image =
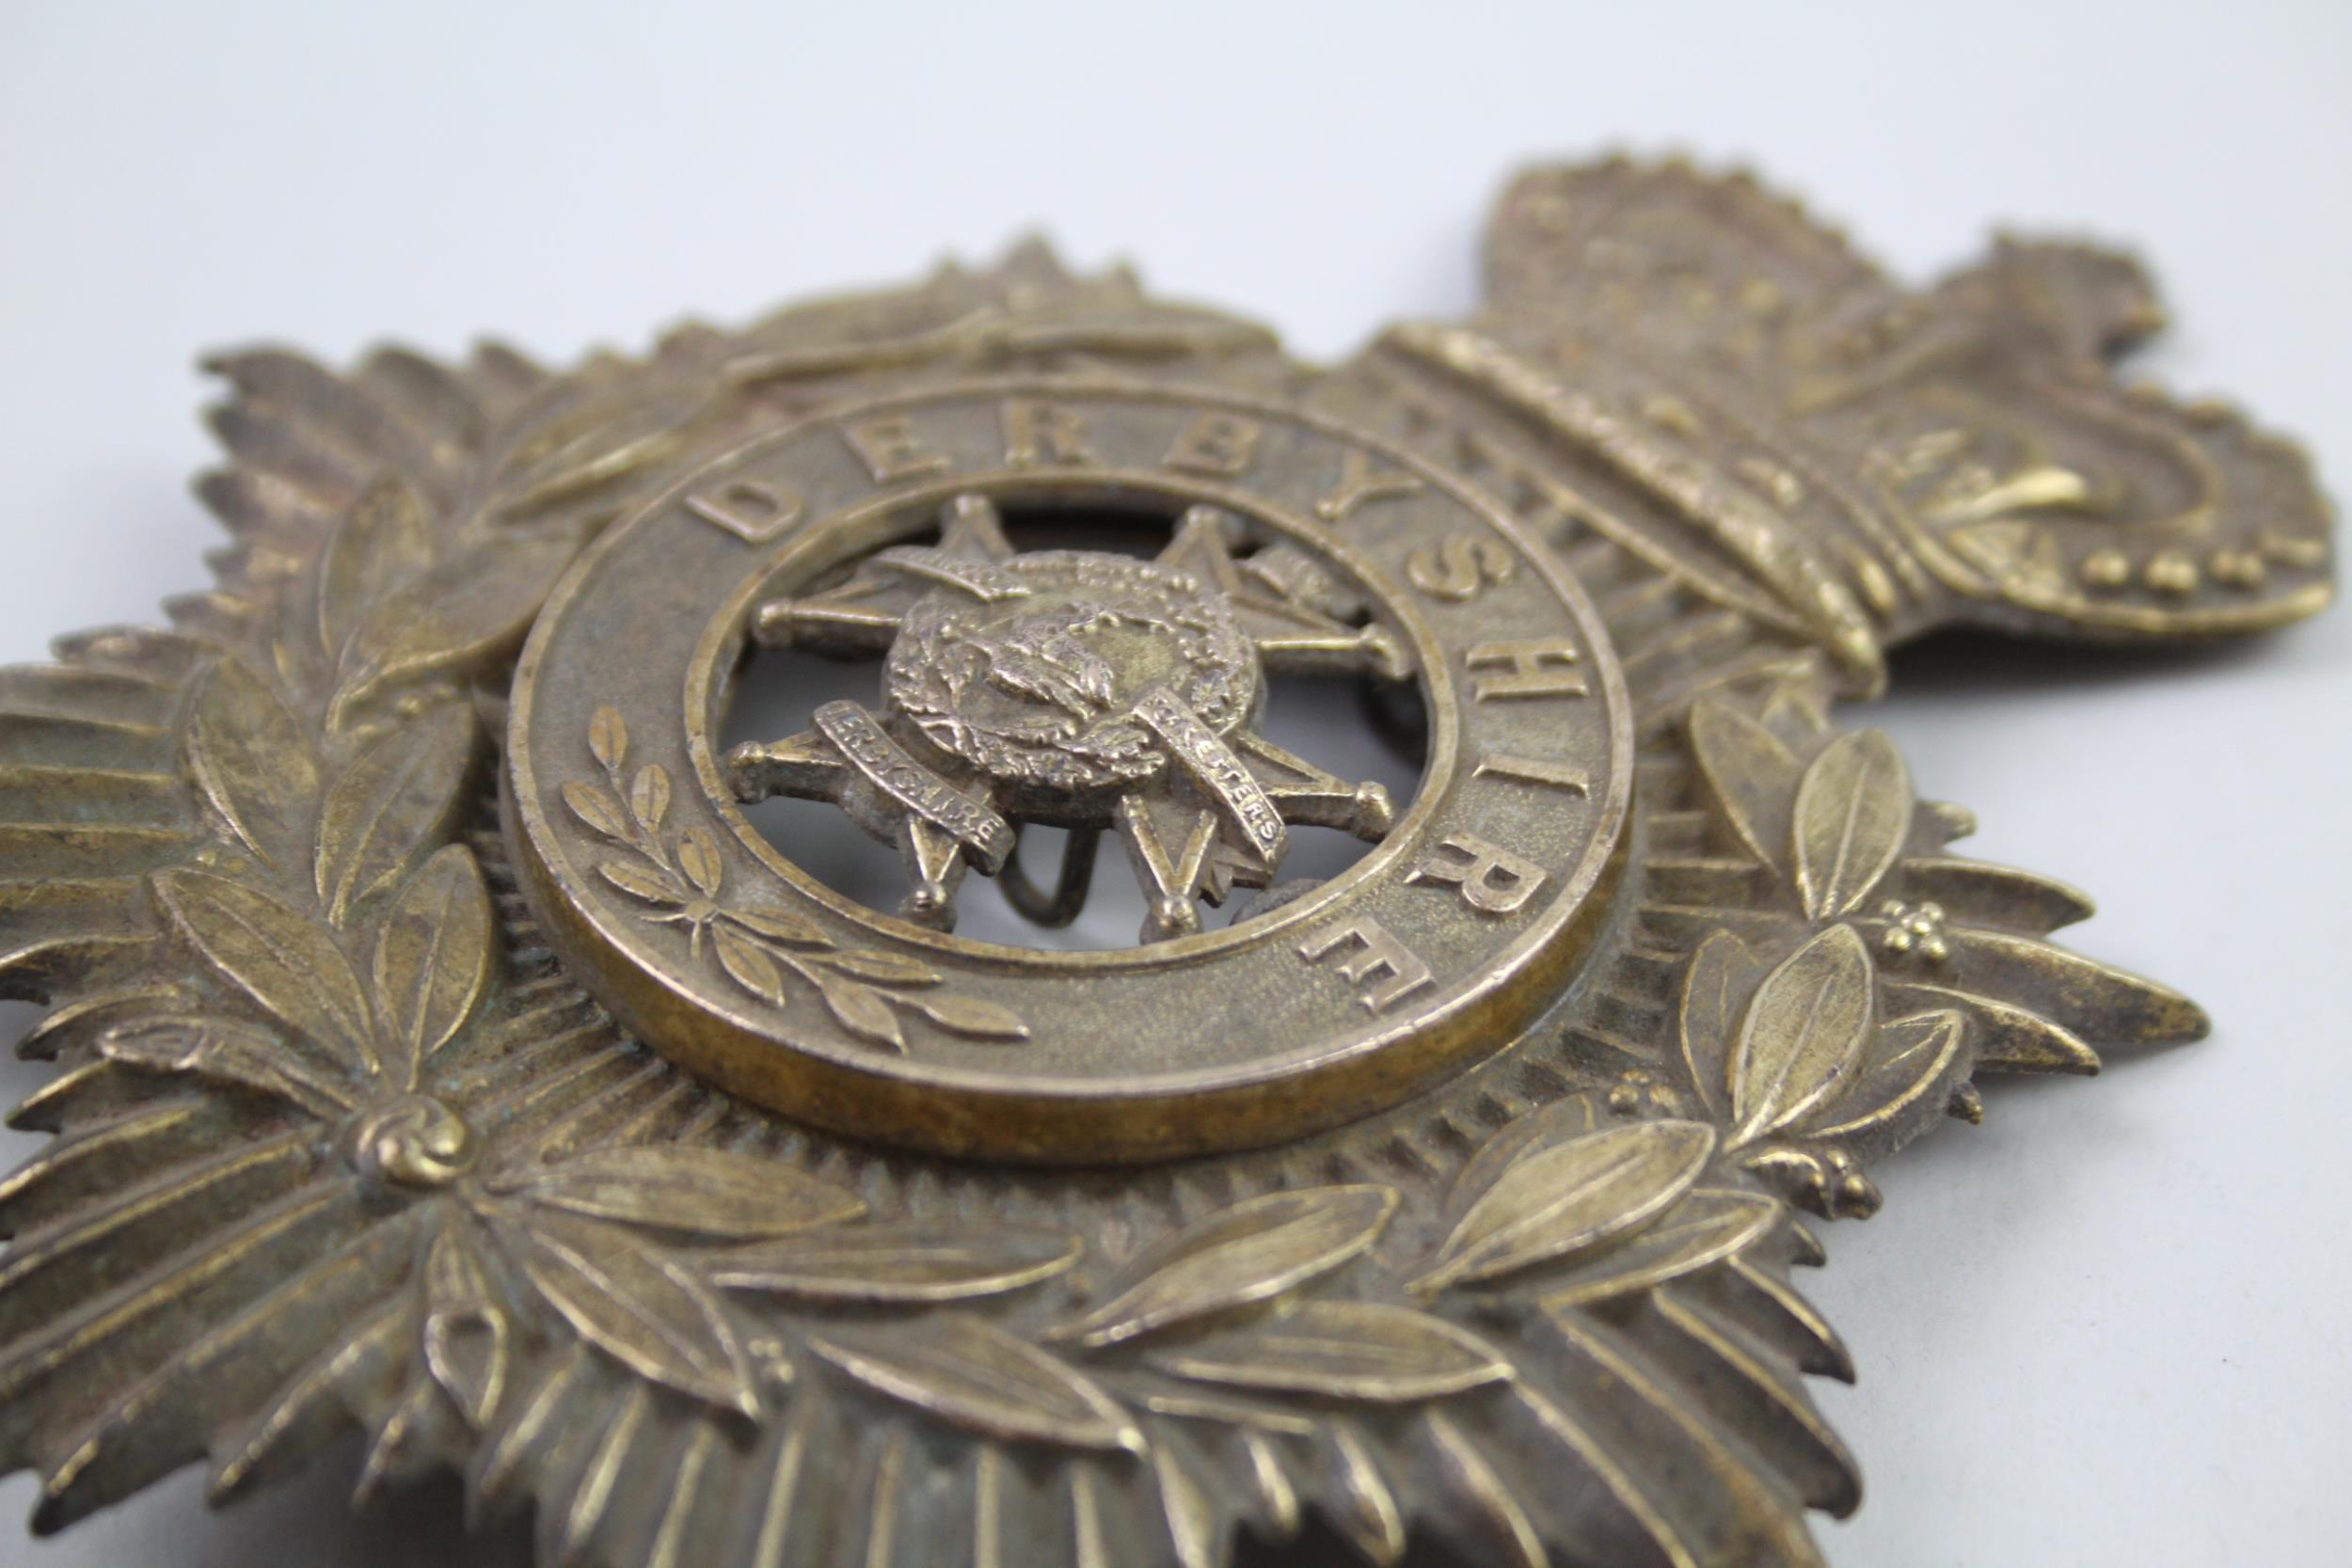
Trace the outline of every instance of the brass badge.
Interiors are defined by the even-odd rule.
[[[1004,262],[552,374],[499,347],[453,368],[389,349],[344,375],[277,351],[225,356],[227,467],[199,486],[235,535],[214,589],[171,604],[169,629],[89,633],[8,682],[0,725],[0,913],[12,988],[54,1006],[24,1047],[61,1070],[14,1118],[56,1139],[0,1189],[0,1462],[44,1475],[37,1528],[55,1528],[200,1458],[225,1497],[293,1470],[348,1422],[369,1434],[360,1493],[452,1466],[485,1512],[533,1505],[544,1560],[627,1568],[1203,1568],[1318,1519],[1379,1564],[1417,1535],[1482,1563],[1691,1568],[1818,1563],[1805,1513],[1856,1506],[1855,1466],[1806,1397],[1804,1375],[1851,1376],[1844,1348],[1790,1281],[1824,1254],[1804,1220],[1874,1211],[1869,1164],[1949,1115],[1975,1119],[1979,1073],[2090,1071],[2098,1047],[2195,1038],[2206,1021],[2185,998],[2052,942],[2090,908],[2071,887],[1951,853],[1969,815],[1921,797],[1886,736],[1833,723],[1831,703],[1877,691],[1888,644],[1946,623],[2144,639],[2258,629],[2312,611],[2331,591],[2327,510],[2297,454],[2224,412],[2112,384],[2106,367],[2157,319],[2134,265],[2078,246],[2023,243],[1916,294],[1746,181],[1617,163],[1532,173],[1505,195],[1478,318],[1398,327],[1336,369],[1296,364],[1261,328],[1018,250]],[[1094,950],[995,941],[957,915],[983,896],[1046,928],[1131,884],[1135,942]],[[1407,759],[1397,788],[1274,733],[1298,690]],[[887,897],[814,871],[850,835],[896,854]],[[805,700],[809,657],[843,662],[851,695]],[[755,689],[797,717],[745,734]]]

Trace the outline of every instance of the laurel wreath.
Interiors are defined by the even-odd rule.
[[[1295,1530],[1299,1501],[1282,1443],[1317,1444],[1320,1504],[1376,1560],[1401,1552],[1406,1513],[1376,1456],[1380,1433],[1412,1433],[1509,1555],[1541,1561],[1541,1538],[1482,1422],[1527,1418],[1685,1561],[1704,1558],[1577,1422],[1559,1366],[1582,1363],[1685,1434],[1704,1428],[1687,1395],[1643,1382],[1624,1337],[1672,1333],[1781,1418],[1797,1457],[1751,1459],[1691,1437],[1698,1466],[1772,1560],[1809,1561],[1802,1506],[1851,1507],[1852,1470],[1798,1388],[1747,1351],[1723,1291],[1759,1313],[1806,1370],[1849,1370],[1834,1336],[1786,1285],[1787,1264],[1820,1258],[1792,1210],[1865,1214],[1879,1201],[1861,1167],[1949,1110],[1974,1115],[1970,1075],[1986,1068],[2087,1071],[2097,1059],[2062,1019],[2098,1016],[2128,1038],[2194,1032],[2181,999],[2040,940],[2089,907],[2059,883],[1944,855],[1963,817],[1918,800],[1884,736],[1832,730],[1802,678],[1701,699],[1686,727],[1705,805],[1643,867],[1643,960],[1675,974],[1672,1034],[1613,1084],[1567,1093],[1507,1121],[1460,1164],[1433,1213],[1382,1180],[1262,1191],[1121,1244],[1041,1224],[972,1225],[891,1214],[774,1147],[636,1046],[527,954],[527,919],[468,838],[489,742],[478,710],[612,489],[675,448],[677,411],[619,399],[520,420],[478,486],[431,501],[397,472],[377,478],[254,598],[262,615],[214,641],[175,722],[206,842],[148,879],[157,923],[188,959],[81,1006],[53,1038],[94,1020],[98,1069],[226,1099],[248,1117],[230,1154],[169,1143],[176,1101],[131,1113],[167,1163],[157,1191],[192,1195],[282,1158],[299,1175],[151,1285],[180,1335],[67,1443],[44,1448],[46,1519],[56,1524],[151,1478],[153,1421],[200,1418],[143,1390],[219,1386],[239,1423],[213,1444],[215,1489],[230,1493],[283,1468],[343,1401],[372,1425],[362,1490],[471,1450],[482,1495],[540,1487],[558,1550],[577,1556],[595,1540],[613,1473],[584,1460],[551,1477],[524,1463],[585,1356],[633,1390],[596,1450],[617,1467],[657,1396],[731,1441],[827,1379],[961,1433],[978,1455],[1012,1442],[1138,1465],[1178,1560],[1208,1563],[1246,1510],[1186,1431],[1202,1426],[1239,1446],[1261,1482],[1255,1518]],[[627,728],[608,710],[585,738],[605,781],[565,790],[568,810],[612,848],[596,874],[772,1006],[804,987],[853,1035],[892,1047],[909,1009],[955,1033],[1012,1038],[1019,1020],[939,995],[926,965],[836,945],[789,914],[733,897],[706,826],[679,822],[669,773],[629,759]],[[65,1361],[53,1339],[103,1333],[71,1270],[10,1258],[0,1295],[0,1392],[14,1401]],[[316,1359],[262,1383],[222,1370],[292,1321],[272,1303],[331,1301]],[[206,1320],[208,1269],[283,1243],[290,1276],[233,1320]],[[111,1245],[116,1211],[58,1203],[36,1258],[86,1263]],[[70,1137],[9,1180],[0,1204],[73,1187],[82,1148]],[[74,1074],[29,1113],[67,1126],[101,1080]]]
[[[596,1148],[551,1164],[498,1132],[498,1112],[440,1096],[437,1059],[475,1016],[501,965],[489,889],[470,848],[453,841],[485,743],[460,680],[515,640],[578,541],[500,537],[437,564],[421,503],[397,480],[373,487],[322,553],[315,585],[321,613],[316,682],[280,639],[273,674],[224,654],[199,685],[187,732],[189,767],[222,829],[215,866],[162,873],[155,892],[169,919],[243,1008],[176,1011],[116,1025],[101,1046],[117,1064],[233,1084],[341,1123],[355,1176],[437,1202],[417,1334],[433,1384],[477,1427],[496,1415],[530,1311],[550,1312],[633,1372],[723,1410],[757,1413],[763,1381],[789,1379],[789,1344],[878,1392],[973,1430],[1091,1449],[1145,1449],[1120,1379],[1138,1372],[1253,1398],[1419,1405],[1513,1378],[1509,1352],[1446,1314],[1448,1302],[1551,1313],[1602,1306],[1739,1259],[1781,1231],[1787,1210],[1759,1177],[1826,1213],[1876,1206],[1852,1149],[1958,1094],[1971,1066],[1961,1011],[1938,1006],[1889,1020],[1871,953],[1911,925],[1863,910],[1895,872],[1921,820],[1899,757],[1876,731],[1835,736],[1792,687],[1754,718],[1716,698],[1693,713],[1692,742],[1727,826],[1794,900],[1765,934],[1712,930],[1694,949],[1680,993],[1681,1074],[1571,1098],[1505,1127],[1459,1175],[1433,1250],[1325,1297],[1316,1289],[1370,1254],[1403,1199],[1396,1188],[1362,1183],[1274,1193],[1224,1209],[1143,1249],[1091,1293],[1097,1303],[1029,1338],[953,1306],[1041,1285],[1078,1265],[1086,1247],[1058,1232],[1002,1231],[979,1239],[868,1220],[856,1196],[780,1164],[685,1146]],[[942,977],[914,959],[838,947],[797,915],[728,902],[709,829],[672,825],[674,784],[659,762],[629,768],[627,724],[609,707],[596,714],[586,743],[607,782],[565,786],[569,811],[619,851],[597,874],[691,938],[742,990],[781,1006],[789,974],[862,1038],[902,1047],[895,1009],[913,1007],[958,1033],[1023,1033],[1009,1014],[915,994]],[[881,1331],[824,1324],[756,1356],[728,1295],[784,1305],[937,1307]],[[1924,956],[1895,993],[1937,992],[1935,961]],[[681,1229],[718,1247],[673,1245]]]
[[[787,977],[814,990],[834,1021],[860,1040],[903,1053],[907,1046],[899,1015],[915,1013],[949,1034],[973,1039],[1016,1041],[1028,1037],[1028,1026],[1011,1010],[982,999],[914,993],[942,985],[945,975],[917,959],[879,948],[842,949],[810,921],[782,909],[748,905],[726,895],[723,859],[711,830],[696,822],[664,837],[674,785],[660,762],[643,763],[623,786],[629,735],[621,713],[605,705],[592,717],[588,748],[607,776],[604,787],[573,780],[560,791],[567,808],[583,825],[626,851],[599,863],[596,873],[617,890],[653,910],[651,922],[687,927],[691,958],[701,960],[706,938],[721,972],[741,990],[779,1010],[788,1004]]]

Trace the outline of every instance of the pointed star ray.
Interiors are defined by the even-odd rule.
[[[1100,628],[1151,625],[1138,611],[1045,585],[1043,562],[1063,573],[1145,576],[1145,589],[1196,607],[1192,639],[1212,643],[1221,616],[1256,659],[1238,689],[1254,693],[1261,672],[1406,677],[1410,659],[1387,628],[1363,623],[1351,597],[1303,552],[1283,544],[1237,557],[1238,519],[1213,507],[1191,508],[1151,567],[1084,552],[1016,553],[991,500],[965,493],[943,508],[940,543],[885,547],[829,589],[760,606],[752,624],[755,641],[848,658],[890,653],[918,605],[962,607],[1009,622],[1011,631],[961,656],[938,679],[957,702],[1038,714],[1007,733],[1049,746],[1077,736],[1118,763],[1108,785],[1089,774],[1073,785],[994,771],[967,756],[976,725],[960,705],[924,715],[836,702],[818,710],[813,729],[770,743],[739,746],[728,756],[732,784],[746,801],[779,795],[832,801],[868,833],[900,848],[910,883],[901,916],[943,929],[953,927],[955,893],[967,868],[1005,877],[1013,906],[1040,925],[1063,926],[1077,916],[1100,832],[1117,832],[1146,899],[1145,942],[1199,931],[1199,903],[1222,904],[1236,887],[1265,887],[1280,866],[1292,824],[1336,828],[1375,843],[1390,830],[1394,811],[1382,785],[1343,780],[1273,744],[1211,692],[1214,723],[1186,700],[1181,659],[1172,679],[1150,678],[1155,664],[1095,656],[1085,640]],[[1057,887],[1049,895],[1030,882],[1016,860],[1020,823],[1063,826],[1072,835]],[[1154,759],[1138,768],[1123,761],[1138,751]]]
[[[1198,505],[1185,513],[1169,546],[1157,560],[1193,574],[1224,597],[1234,616],[1258,649],[1263,667],[1270,673],[1343,674],[1364,673],[1397,681],[1411,673],[1410,657],[1385,626],[1357,625],[1334,611],[1340,595],[1319,567],[1293,546],[1277,546],[1247,560],[1235,560],[1231,546],[1237,526],[1231,515],[1216,508]]]

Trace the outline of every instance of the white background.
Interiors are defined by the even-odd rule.
[[[268,336],[342,359],[381,335],[450,355],[487,326],[556,361],[596,342],[637,345],[682,309],[737,321],[784,295],[909,275],[946,246],[974,257],[1037,225],[1083,262],[1133,254],[1156,286],[1262,315],[1309,356],[1341,355],[1389,317],[1461,311],[1473,298],[1473,233],[1506,166],[1621,144],[1756,163],[1914,278],[1968,257],[1994,223],[2074,229],[2143,246],[2182,324],[2152,368],[2186,390],[2221,389],[2309,442],[2339,485],[2352,476],[2352,5],[2289,5],[1576,6],[830,4],[744,8],[405,5],[378,22],[341,6],[0,4],[0,659],[35,660],[53,631],[149,617],[158,596],[196,585],[215,532],[183,488],[209,453],[195,420],[198,349]],[[1956,642],[1908,655],[1883,708],[1925,791],[1979,810],[1978,852],[2076,880],[2106,908],[2078,943],[2189,990],[2219,1021],[2210,1042],[2115,1065],[2103,1079],[1994,1087],[1984,1129],[1950,1128],[1884,1170],[1885,1213],[1831,1232],[1833,1266],[1808,1282],[1856,1351],[1862,1386],[1820,1395],[1867,1472],[1862,1514],[1822,1534],[1840,1568],[2343,1564],[2352,1558],[2346,1511],[2347,1360],[2347,828],[2352,614],[2249,644],[2147,658]],[[518,1532],[460,1549],[437,1492],[346,1524],[331,1475],[209,1517],[192,1475],[46,1544],[0,1530],[0,1563],[41,1568],[516,1562]],[[23,1477],[0,1486],[0,1514],[30,1508]],[[11,1100],[40,1074],[0,1068]]]

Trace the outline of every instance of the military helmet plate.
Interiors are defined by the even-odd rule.
[[[1876,1163],[1949,1117],[1978,1118],[1987,1074],[2090,1072],[2106,1052],[2203,1033],[2191,1001],[2058,940],[2090,906],[2063,882],[1959,854],[1969,814],[1923,794],[1891,738],[1836,712],[1884,684],[1887,647],[1941,624],[2149,640],[2258,629],[2315,610],[2333,589],[2327,509],[2296,451],[2225,410],[2114,383],[2155,311],[2135,264],[2079,245],[2009,243],[1930,292],[1908,292],[1752,181],[1621,162],[1531,172],[1501,203],[1486,305],[1467,321],[1401,325],[1336,367],[1300,365],[1254,324],[1063,268],[1044,249],[553,372],[495,345],[456,366],[389,349],[341,373],[277,350],[224,356],[226,466],[199,487],[235,533],[213,589],[171,603],[167,626],[82,635],[0,689],[0,968],[52,1008],[24,1046],[61,1069],[14,1117],[56,1140],[0,1186],[0,1466],[41,1471],[40,1528],[61,1527],[202,1454],[221,1497],[284,1475],[347,1424],[366,1437],[358,1491],[456,1468],[483,1513],[533,1505],[546,1560],[607,1568],[1211,1568],[1246,1534],[1289,1543],[1318,1518],[1369,1563],[1396,1564],[1410,1536],[1519,1568],[1750,1568],[1819,1563],[1806,1517],[1858,1505],[1858,1472],[1806,1390],[1852,1364],[1794,1280],[1827,1256],[1814,1224],[1877,1209]],[[1006,940],[1126,895],[1133,940],[1088,948]],[[1327,752],[1291,725],[1302,701],[1372,749]],[[888,862],[886,894],[826,870],[845,843]]]

